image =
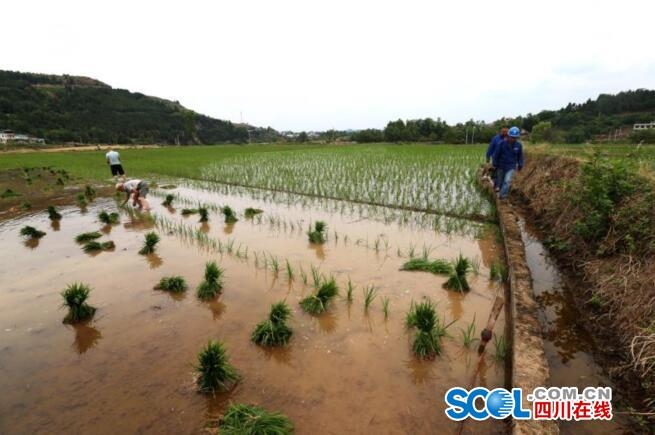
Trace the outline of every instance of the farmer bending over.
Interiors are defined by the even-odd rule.
[[[139,206],[145,211],[149,211],[150,207],[146,197],[149,190],[148,183],[145,181],[137,179],[134,179],[121,183],[116,184],[116,191],[126,192],[127,196],[125,200],[121,205],[122,206],[126,204],[132,196],[132,204],[134,207]]]
[[[500,187],[499,198],[504,200],[508,196],[512,180],[515,170],[521,171],[524,165],[524,159],[522,149],[522,144],[517,140],[520,136],[520,131],[518,127],[514,126],[509,129],[508,133],[508,137],[497,146],[492,159],[493,164],[498,175],[497,179],[501,185]]]

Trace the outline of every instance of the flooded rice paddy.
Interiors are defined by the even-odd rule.
[[[444,416],[443,395],[451,386],[469,386],[478,363],[476,345],[465,348],[460,333],[474,318],[478,335],[486,323],[494,298],[503,286],[489,279],[490,264],[502,260],[495,229],[478,223],[416,213],[206,183],[176,182],[174,189],[153,189],[149,198],[153,209],[151,217],[123,208],[119,225],[101,225],[96,216],[101,210],[120,211],[114,198],[98,198],[84,210],[72,205],[59,208],[64,217],[55,225],[43,210],[0,223],[0,392],[0,433],[204,433],[206,426],[219,417],[229,403],[247,402],[287,414],[299,434],[390,433],[457,433],[459,426]],[[417,360],[411,352],[412,334],[403,326],[410,303],[426,296],[437,302],[437,313],[448,322],[455,320],[444,340],[442,355],[427,361]],[[223,341],[242,379],[232,391],[211,397],[196,392],[194,369],[197,354],[210,338]],[[467,294],[443,290],[444,276],[398,270],[412,256],[453,259],[460,253],[474,260],[477,271],[468,278],[472,288]],[[294,312],[289,325],[295,331],[288,347],[269,350],[252,344],[249,337],[256,324],[266,318],[271,304],[285,298]],[[72,282],[85,282],[93,288],[88,302],[99,309],[91,322],[74,326],[63,324],[61,291]],[[335,278],[341,291],[328,312],[316,318],[303,312],[297,303],[312,291],[311,269]],[[194,293],[208,260],[216,260],[225,271],[223,293],[213,302],[200,302]],[[474,384],[492,388],[506,386],[505,362],[497,359],[489,345]],[[113,240],[116,249],[92,255],[85,253],[73,239],[78,233],[99,230],[104,234],[100,241]],[[185,276],[190,290],[178,296],[152,289],[166,275]],[[309,244],[306,233],[311,221],[328,222],[328,241],[323,245]],[[462,433],[504,433],[504,422],[467,422]],[[155,230],[162,238],[155,254],[138,256],[145,232]],[[182,216],[181,210],[203,203],[210,208],[210,222],[201,225],[197,215]],[[47,232],[38,242],[26,242],[17,233],[26,224]],[[226,226],[218,208],[226,204],[238,212],[239,221]],[[364,311],[363,289],[373,284],[378,292],[368,311]],[[348,279],[355,285],[352,304],[344,299]],[[249,220],[242,215],[247,206],[265,211]],[[167,194],[175,195],[172,208],[159,205]],[[502,313],[494,333],[503,336],[505,321]],[[384,319],[382,298],[389,297],[389,317]]]

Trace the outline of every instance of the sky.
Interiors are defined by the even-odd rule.
[[[614,1],[554,0],[543,2],[503,0],[491,1],[449,0],[357,1],[328,0],[130,1],[19,0],[3,2],[0,30],[0,69],[29,72],[90,76],[118,88],[174,100],[195,111],[218,118],[281,130],[307,130],[383,128],[388,121],[398,119],[441,118],[452,124],[470,119],[492,121],[501,117],[558,109],[570,102],[583,102],[600,94],[640,88],[655,89],[655,56],[652,29],[655,1],[633,0]]]

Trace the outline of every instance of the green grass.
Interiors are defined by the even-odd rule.
[[[102,233],[96,231],[92,232],[82,233],[76,236],[75,239],[76,242],[81,243],[87,242],[102,237]]]
[[[197,289],[197,295],[200,300],[207,300],[216,297],[221,291],[223,287],[223,269],[218,266],[215,262],[211,261],[206,263],[205,268],[204,280],[199,285]]]
[[[426,258],[412,258],[402,265],[401,270],[408,271],[424,271],[429,272],[435,274],[450,274],[453,269],[452,264],[446,260],[438,259],[430,261]]]
[[[159,283],[153,289],[167,291],[174,293],[179,293],[183,292],[187,290],[188,286],[185,280],[182,276],[168,276],[160,279]]]
[[[258,324],[251,335],[251,339],[254,343],[265,346],[282,346],[287,344],[292,335],[292,330],[285,324],[292,313],[288,305],[282,301],[272,305],[268,319]]]
[[[293,433],[294,429],[293,423],[283,414],[273,412],[269,412],[262,408],[257,406],[242,404],[232,404],[228,408],[219,423],[219,433],[222,435],[288,435]]]
[[[24,226],[20,231],[20,235],[24,237],[34,238],[37,239],[42,237],[46,235],[46,233],[35,228],[31,226]]]
[[[228,361],[228,355],[222,342],[210,340],[206,346],[201,351],[198,356],[198,362],[196,366],[196,371],[198,375],[196,383],[200,391],[204,393],[214,393],[227,391],[234,385],[239,378],[237,371]]]
[[[61,294],[61,295],[64,300],[63,306],[67,307],[69,311],[64,320],[65,323],[76,323],[90,319],[96,313],[96,308],[87,304],[86,301],[91,291],[91,287],[85,284],[79,283],[73,283],[66,288]]]
[[[320,314],[326,311],[331,300],[338,295],[338,288],[333,277],[328,280],[324,280],[324,281],[313,294],[300,301],[300,306],[307,312],[315,315]]]
[[[156,233],[151,231],[145,234],[144,238],[144,242],[139,254],[143,255],[147,255],[155,252],[156,246],[160,242],[160,237]]]

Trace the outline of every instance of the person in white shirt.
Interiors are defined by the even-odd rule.
[[[111,170],[112,176],[116,178],[118,175],[118,179],[125,180],[125,173],[120,160],[120,156],[118,152],[110,148],[109,152],[106,153],[106,160],[109,165]]]
[[[143,211],[149,211],[150,209],[149,203],[146,198],[149,191],[149,187],[147,182],[139,179],[132,179],[123,183],[119,183],[115,186],[117,191],[125,192],[127,196],[125,200],[121,205],[121,206],[125,205],[131,196],[132,199],[132,204],[135,208],[137,205],[143,209]]]

